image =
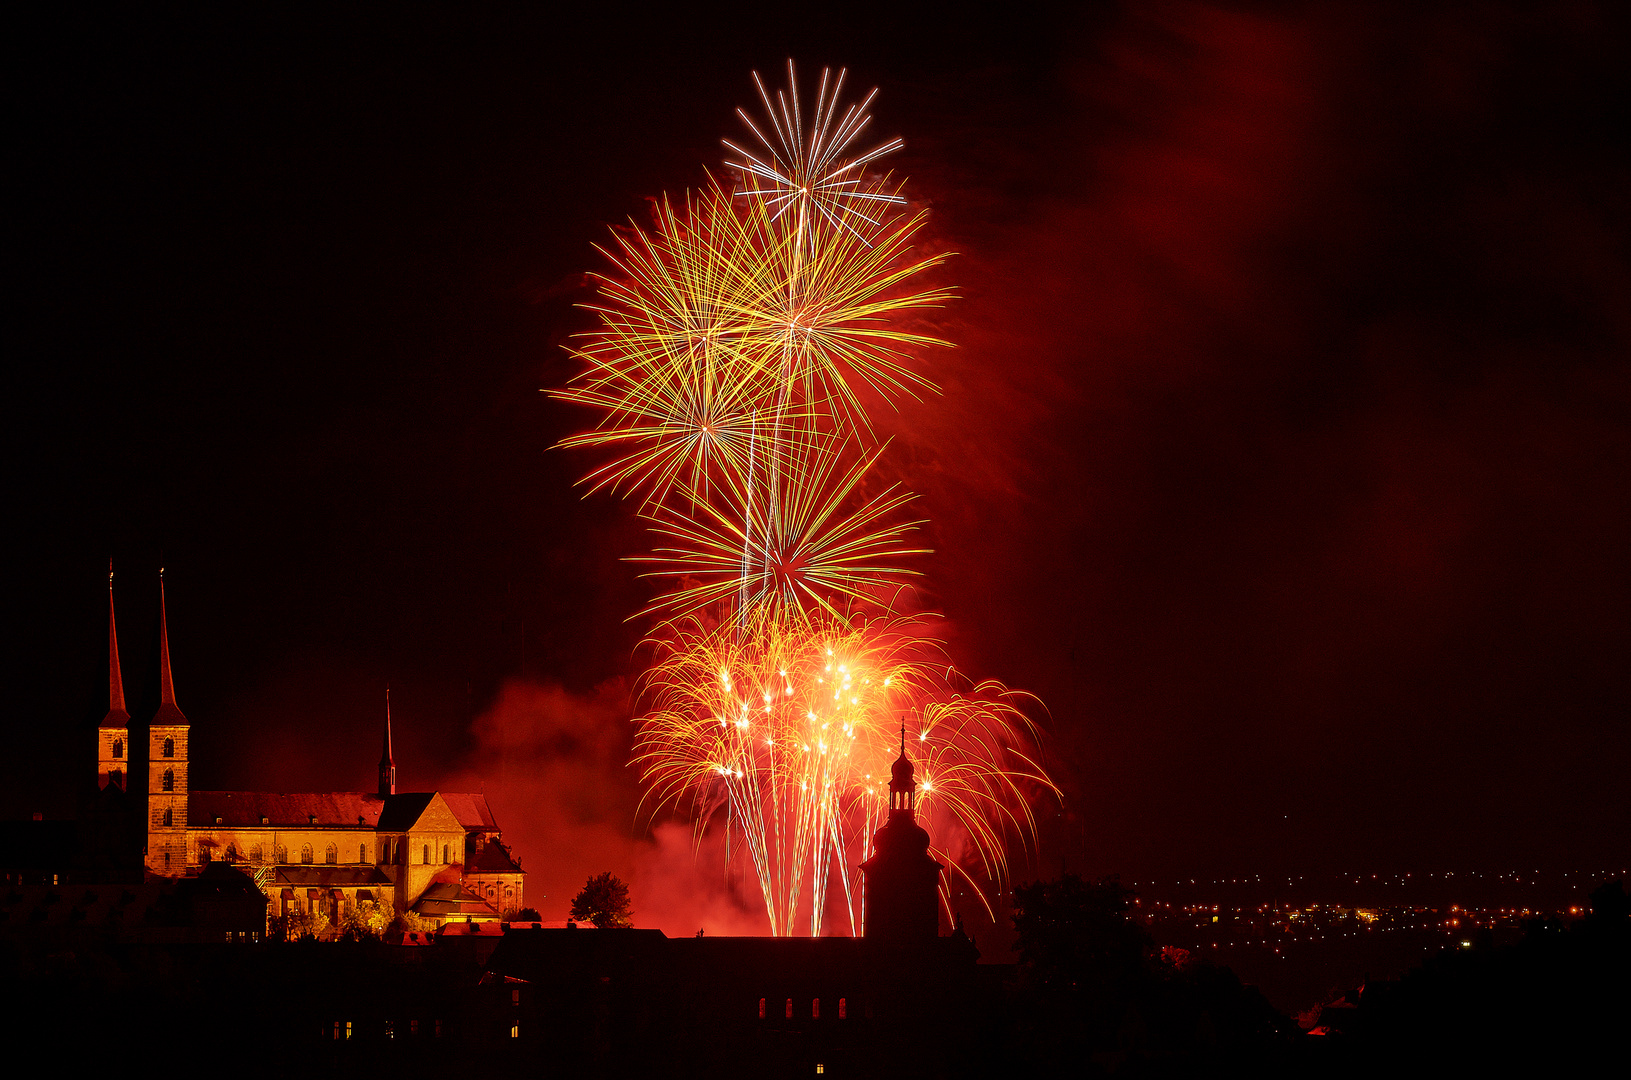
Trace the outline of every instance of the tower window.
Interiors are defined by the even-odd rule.
[[[112,744],[112,757],[116,759],[122,758],[124,749],[122,740],[116,738]]]
[[[166,737],[162,746],[162,756],[166,758],[173,758],[175,755],[175,745],[174,738]]]
[[[163,812],[162,821],[163,825],[168,827],[173,825],[173,813],[172,808],[166,807]]]
[[[175,778],[174,771],[167,769],[164,773],[162,779],[162,790],[166,792],[170,792],[174,791],[175,785]]]

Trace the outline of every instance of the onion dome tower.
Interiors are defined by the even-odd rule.
[[[929,835],[915,820],[915,771],[905,752],[905,724],[901,730],[901,754],[892,765],[890,788],[890,811],[886,823],[873,835],[873,856],[861,866],[864,877],[864,935],[867,939],[903,944],[934,940],[939,933],[939,882],[943,866],[929,855]]]

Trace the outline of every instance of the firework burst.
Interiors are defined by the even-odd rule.
[[[874,476],[885,446],[874,437],[870,412],[938,391],[921,367],[920,353],[947,343],[910,327],[911,320],[950,298],[950,290],[921,283],[944,256],[916,251],[926,214],[910,211],[901,189],[869,168],[902,144],[895,138],[861,150],[876,91],[848,107],[840,103],[845,76],[824,71],[808,117],[789,63],[787,89],[773,94],[754,76],[767,119],[740,116],[757,141],[751,150],[727,141],[735,185],[710,179],[682,200],[659,199],[649,225],[629,224],[602,251],[611,268],[595,277],[597,327],[572,343],[583,370],[553,397],[594,410],[598,422],[560,445],[608,450],[613,457],[583,478],[586,487],[636,498],[657,539],[654,551],[632,559],[670,586],[640,614],[664,617],[645,642],[652,659],[637,692],[635,762],[647,787],[648,810],[680,808],[702,829],[721,821],[732,853],[756,873],[774,933],[821,932],[830,910],[843,910],[851,933],[860,929],[855,873],[888,806],[887,781],[897,726],[905,717],[915,729],[923,812],[942,860],[981,894],[1006,887],[1008,848],[1035,840],[1030,797],[1056,790],[1036,761],[1037,733],[1015,693],[995,682],[964,685],[918,619],[896,614],[917,573],[910,492]]]
[[[654,809],[675,805],[693,812],[699,831],[720,817],[730,842],[744,848],[757,875],[774,933],[787,934],[806,917],[811,935],[822,933],[829,888],[840,890],[851,933],[859,930],[855,867],[870,854],[870,837],[887,811],[887,786],[899,721],[910,716],[922,783],[920,812],[966,837],[973,862],[936,848],[937,855],[977,886],[1005,887],[1009,841],[1023,842],[1035,830],[1028,803],[1033,788],[1055,790],[1028,750],[1037,735],[1013,692],[991,681],[958,692],[955,675],[916,620],[882,617],[874,619],[758,607],[728,628],[695,616],[672,621],[648,642],[653,654],[637,694],[635,759]]]

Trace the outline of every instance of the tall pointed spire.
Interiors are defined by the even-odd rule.
[[[382,799],[395,794],[396,778],[392,745],[389,691],[388,685],[386,691],[386,699],[385,720],[383,737],[382,756],[379,763],[379,795]]]
[[[101,725],[102,727],[121,728],[128,726],[129,720],[122,681],[122,675],[119,657],[113,601],[113,570],[110,558],[108,581],[109,585],[109,710]]]
[[[167,632],[167,618],[164,583],[164,569],[160,569],[160,681],[161,703],[152,723],[159,724],[186,724],[187,720],[176,705]]]

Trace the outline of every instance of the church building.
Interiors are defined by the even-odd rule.
[[[336,925],[358,901],[375,901],[437,921],[453,918],[495,919],[524,905],[524,871],[511,855],[484,793],[397,791],[388,695],[376,790],[308,793],[206,790],[192,786],[188,720],[176,703],[170,658],[162,572],[160,583],[160,705],[144,730],[133,735],[122,684],[110,573],[109,588],[109,709],[98,730],[98,786],[109,795],[121,793],[143,818],[144,866],[148,875],[167,877],[195,876],[214,861],[232,864],[250,874],[270,900],[272,914],[321,913]]]

